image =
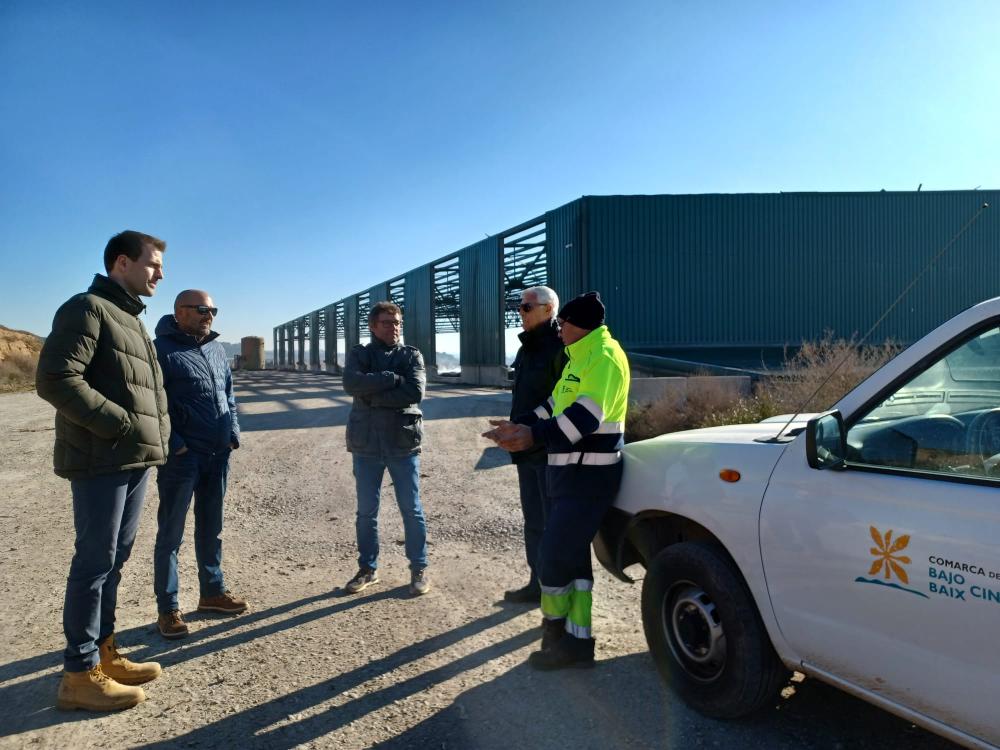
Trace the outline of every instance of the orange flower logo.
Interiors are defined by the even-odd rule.
[[[890,581],[893,573],[903,584],[908,584],[908,576],[906,570],[901,566],[910,564],[911,560],[908,556],[895,554],[908,547],[910,535],[901,535],[894,542],[892,538],[893,530],[886,531],[884,538],[874,526],[870,526],[870,534],[876,546],[869,549],[871,554],[878,558],[873,562],[868,575],[874,575],[884,570],[884,578]]]

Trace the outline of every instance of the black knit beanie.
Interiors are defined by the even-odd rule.
[[[603,325],[605,317],[605,308],[597,291],[591,291],[576,297],[563,305],[558,314],[558,318],[585,330],[593,330]]]

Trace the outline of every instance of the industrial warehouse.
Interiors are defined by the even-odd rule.
[[[847,338],[864,333],[912,281],[918,281],[870,339],[908,344],[963,308],[1000,293],[1000,220],[989,210],[967,228],[985,204],[996,204],[998,190],[895,192],[586,196],[273,328],[276,367],[338,371],[338,358],[367,335],[366,312],[374,301],[393,300],[404,310],[404,340],[424,353],[432,377],[436,371],[436,336],[459,334],[461,383],[495,385],[507,380],[504,330],[518,326],[516,308],[521,289],[548,284],[565,299],[592,288],[602,291],[609,324],[635,364],[654,373],[710,372],[741,375],[780,359],[783,350],[828,332]],[[917,279],[938,253],[940,257]]]

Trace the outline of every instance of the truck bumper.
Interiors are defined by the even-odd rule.
[[[635,583],[633,579],[624,572],[624,568],[638,561],[626,556],[627,550],[632,549],[626,537],[635,516],[613,507],[607,512],[600,528],[593,541],[593,547],[595,554],[599,561],[606,570],[620,580],[627,583]]]

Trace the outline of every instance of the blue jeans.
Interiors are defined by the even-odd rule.
[[[158,527],[153,556],[154,572],[154,591],[160,613],[179,609],[178,553],[182,542],[186,516],[193,496],[194,500],[194,544],[198,570],[200,596],[217,596],[225,591],[222,569],[222,553],[223,503],[227,485],[230,450],[213,454],[189,450],[179,455],[171,455],[166,464],[158,468],[157,483],[159,492]]]
[[[538,586],[541,544],[547,518],[550,511],[550,504],[546,494],[546,464],[518,463],[516,467],[519,481],[520,498],[524,522],[524,537],[526,557],[530,572],[529,586]]]
[[[98,645],[114,631],[118,586],[121,579],[121,569],[129,557],[137,532],[150,469],[141,469],[72,480],[71,486],[76,537],[74,553],[67,582],[63,616],[63,624],[67,645],[64,655],[64,669],[71,672],[88,671],[99,663]]]
[[[353,456],[353,466],[356,483],[358,505],[356,521],[356,529],[359,553],[359,567],[376,569],[379,553],[378,516],[383,476],[386,468],[394,485],[396,498],[403,520],[405,535],[405,551],[412,571],[421,570],[427,567],[426,526],[425,519],[419,496],[419,454],[396,457],[381,457]]]

